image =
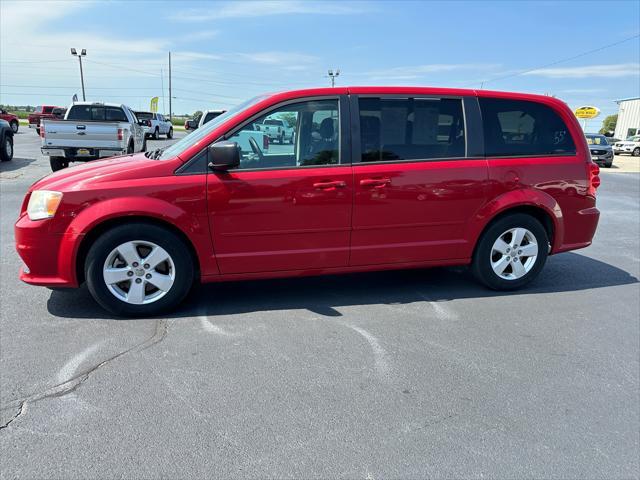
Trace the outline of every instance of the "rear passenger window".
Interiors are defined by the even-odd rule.
[[[106,113],[105,118],[106,116],[106,121],[121,121],[126,122],[127,118],[124,112],[121,108],[107,107],[105,109]]]
[[[367,162],[465,157],[465,139],[464,118],[461,99],[418,98],[398,99],[359,98],[361,141],[361,162]]]
[[[485,149],[486,156],[528,156],[558,154],[575,154],[576,150],[574,142],[566,125],[556,112],[548,106],[534,102],[499,99],[479,98],[483,121]]]

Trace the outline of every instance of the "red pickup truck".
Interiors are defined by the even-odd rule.
[[[40,127],[41,119],[45,119],[58,118],[55,114],[53,109],[59,109],[64,107],[48,106],[37,106],[34,112],[28,116],[29,128],[35,128],[39,136],[40,132]]]
[[[0,119],[8,122],[14,134],[18,132],[19,125],[19,121],[17,116],[13,114],[8,112],[4,109],[0,108]]]

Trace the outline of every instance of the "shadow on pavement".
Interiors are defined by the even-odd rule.
[[[168,318],[181,318],[202,315],[227,315],[266,311],[297,309],[306,309],[319,315],[331,317],[342,316],[337,307],[345,306],[387,304],[403,304],[428,301],[447,301],[452,299],[526,295],[576,291],[638,283],[638,279],[623,270],[603,262],[575,253],[566,253],[548,258],[547,265],[539,277],[527,288],[513,292],[495,292],[478,285],[466,268],[440,268],[378,272],[301,278],[204,284],[194,290],[181,307],[172,313]],[[54,315],[67,318],[115,318],[103,310],[94,302],[87,288],[71,290],[53,291],[48,301],[48,311]]]
[[[10,161],[4,162],[0,162],[0,172],[8,172],[15,171],[28,166],[30,164],[37,160],[34,158],[21,158],[15,157]]]

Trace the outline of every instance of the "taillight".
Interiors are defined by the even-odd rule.
[[[269,148],[269,137],[266,135],[264,135],[263,138],[263,149],[265,149],[265,150]]]
[[[39,126],[40,134],[40,135],[43,140],[45,137],[45,124],[43,123]]]
[[[589,184],[587,194],[595,197],[596,191],[600,185],[601,181],[599,176],[600,170],[599,166],[593,162],[589,162],[588,166],[589,170]]]
[[[119,140],[123,140],[124,136],[123,134],[123,130],[122,128],[118,128],[117,131],[117,139]]]
[[[150,120],[147,120],[146,123],[147,126],[150,127],[152,126],[150,125],[152,125]]]

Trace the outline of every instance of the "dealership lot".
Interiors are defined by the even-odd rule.
[[[618,168],[603,170],[599,201],[602,217],[593,247],[549,258],[546,269],[528,290],[507,294],[488,291],[475,283],[465,269],[439,269],[207,285],[194,292],[185,306],[164,319],[115,320],[98,307],[85,289],[62,292],[26,286],[16,278],[20,262],[14,249],[12,226],[28,185],[51,171],[34,132],[22,129],[15,139],[15,161],[0,165],[1,224],[0,426],[1,470],[2,477],[154,477],[221,476],[275,478],[318,478],[512,477],[603,478],[638,477],[639,418],[640,178],[636,158],[615,159]],[[149,141],[149,149],[168,143]]]

